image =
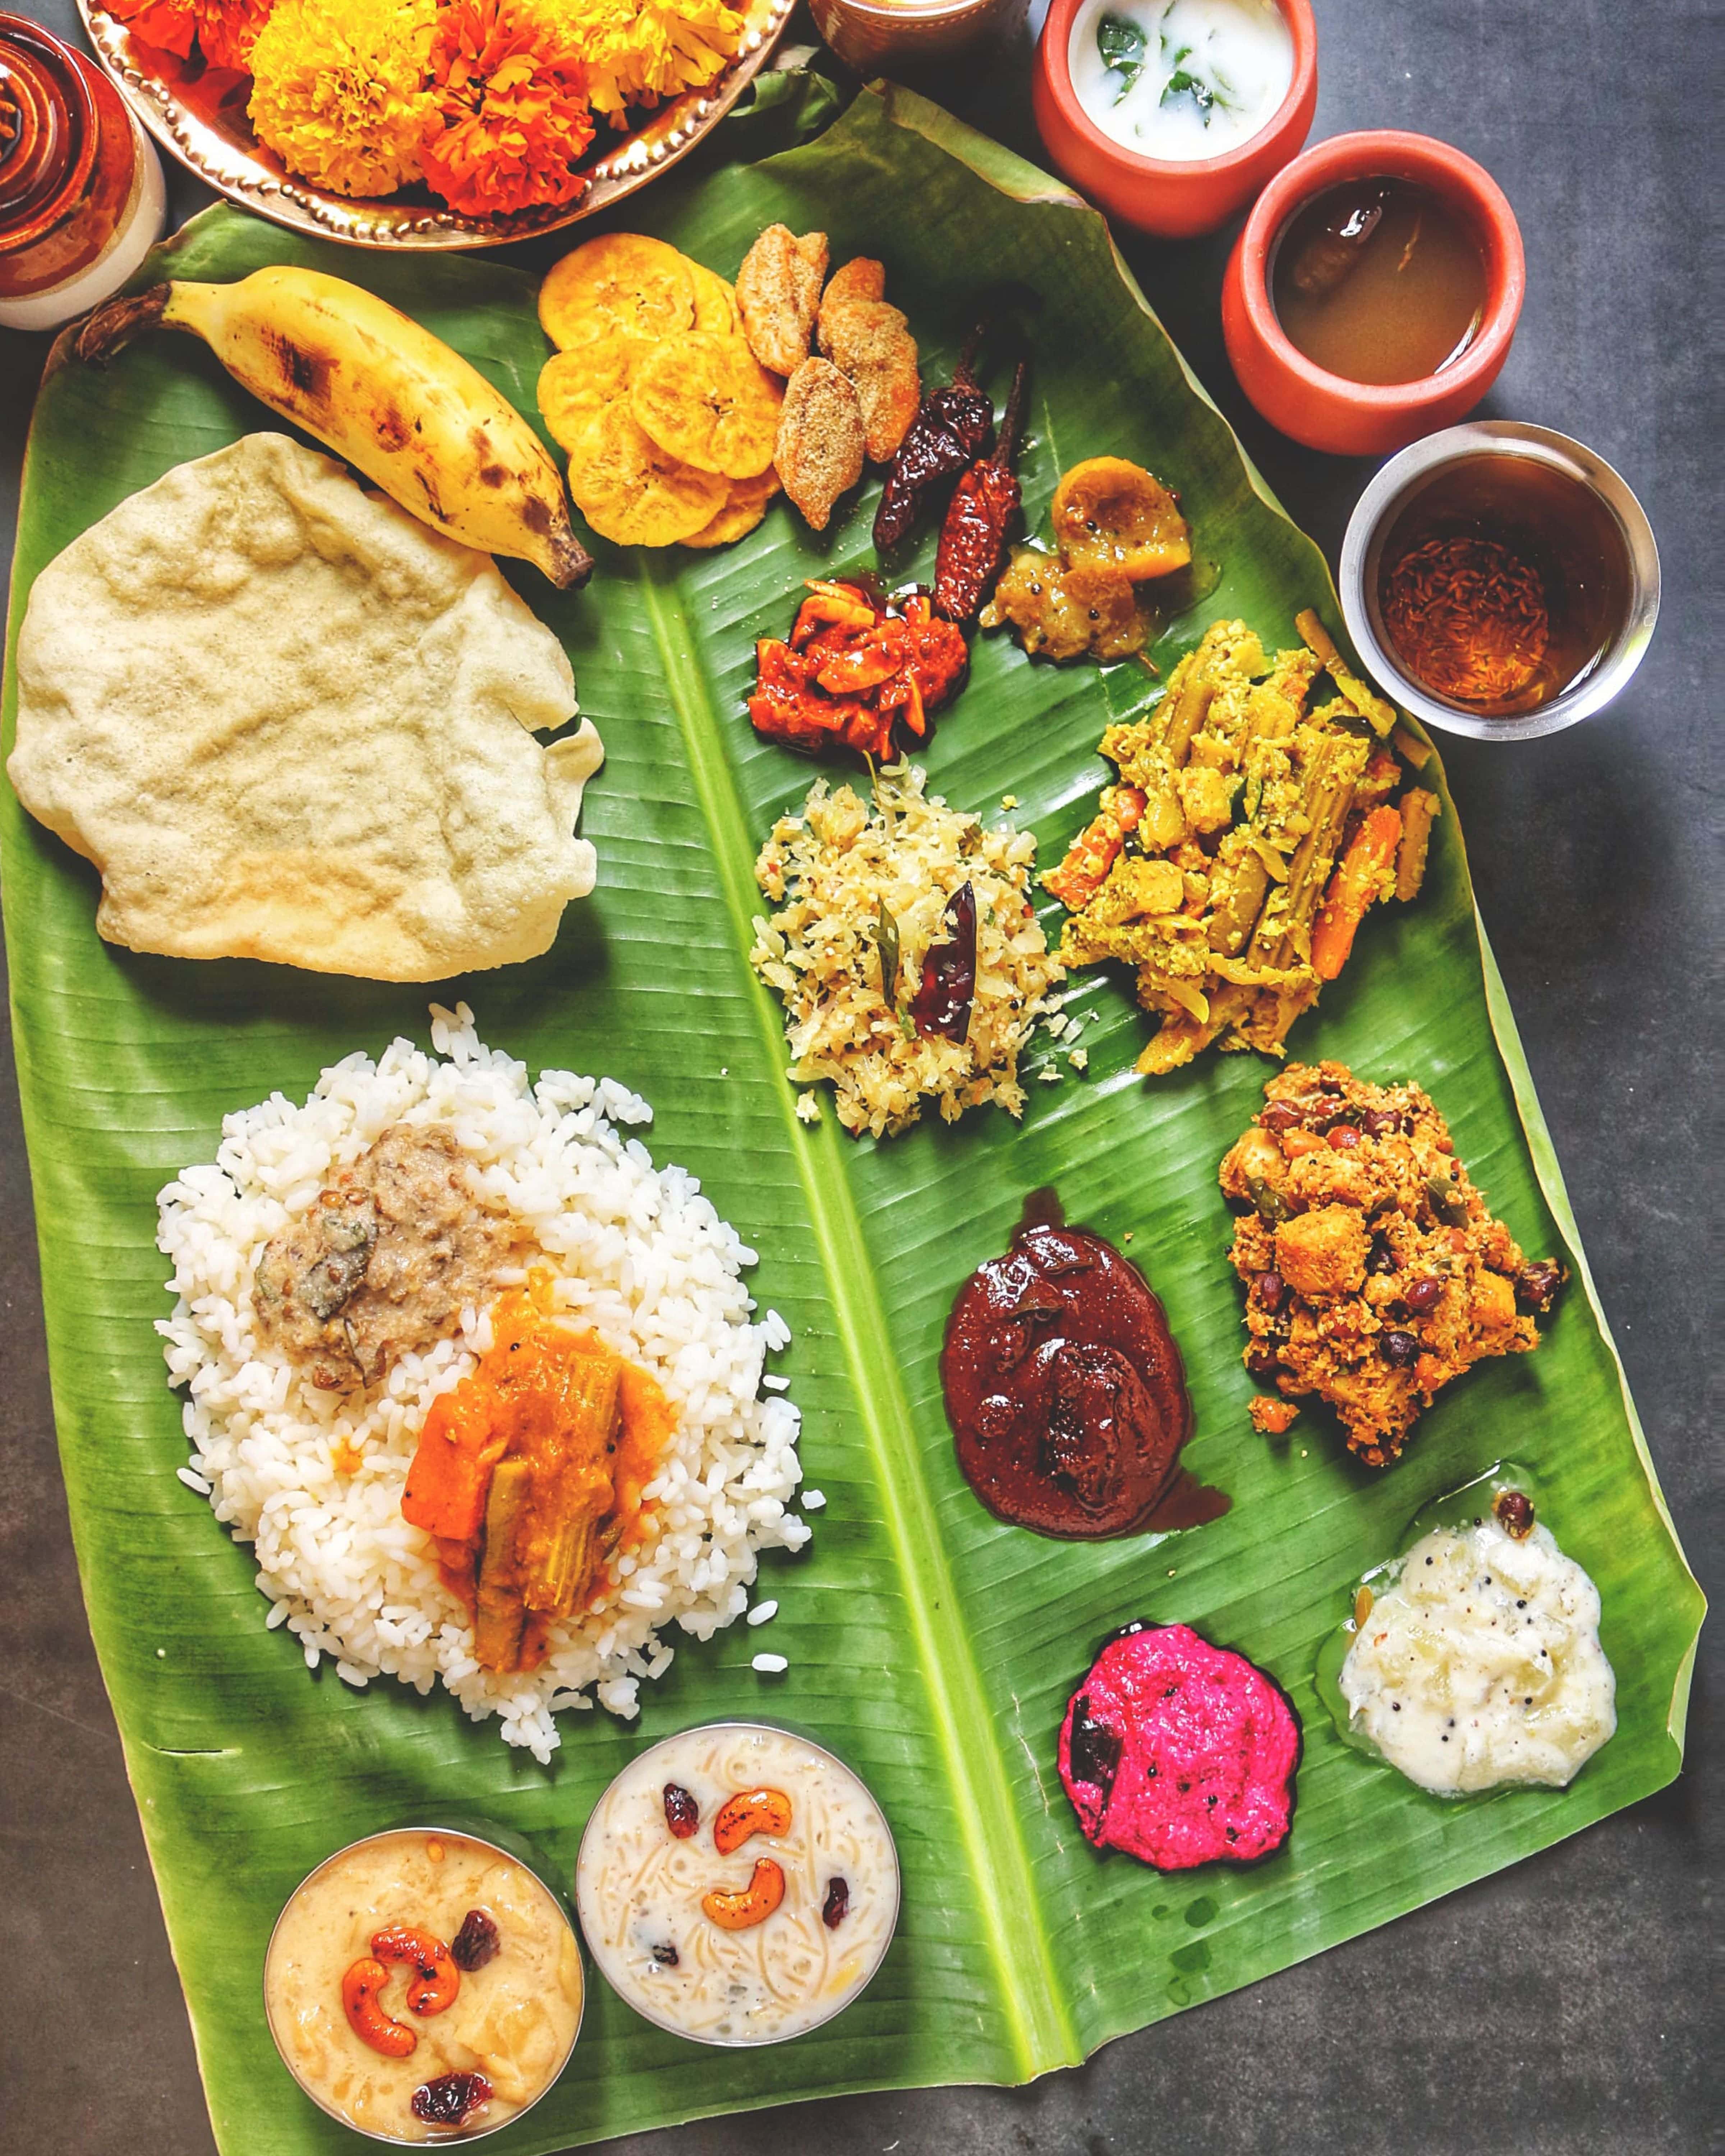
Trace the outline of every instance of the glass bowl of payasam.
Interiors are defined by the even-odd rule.
[[[600,1972],[627,2004],[660,2028],[705,2044],[733,2047],[783,2042],[821,2025],[852,2003],[875,1975],[896,1930],[901,1876],[893,1836],[880,1808],[858,1775],[825,1748],[772,1723],[730,1722],[700,1727],[664,1739],[629,1763],[599,1799],[583,1833],[576,1869],[576,1905],[587,1947]]]
[[[1386,690],[1429,726],[1486,740],[1512,741],[1550,734],[1598,712],[1615,698],[1636,669],[1652,635],[1660,603],[1660,564],[1651,526],[1634,493],[1612,467],[1570,437],[1523,423],[1492,420],[1451,428],[1419,442],[1388,463],[1364,491],[1343,539],[1337,582],[1344,617],[1363,662]]]
[[[309,1874],[281,1911],[264,1961],[264,2002],[270,2033],[290,2074],[313,2103],[360,2134],[400,2146],[476,2139],[521,2117],[560,2076],[578,2036],[585,1995],[580,1953],[567,1911],[534,1866],[497,1844],[462,1830],[414,1827],[372,1835],[336,1852]]]
[[[1165,238],[1189,238],[1214,230],[1243,208],[1299,150],[1311,127],[1317,95],[1317,33],[1310,0],[1052,0],[1037,47],[1032,73],[1032,107],[1042,141],[1058,169],[1110,215],[1141,230]]]
[[[1250,403],[1280,431],[1311,449],[1346,454],[1383,454],[1464,417],[1488,391],[1508,356],[1525,290],[1525,260],[1517,223],[1507,198],[1483,168],[1456,149],[1419,135],[1384,131],[1339,136],[1306,152],[1276,175],[1253,207],[1227,265],[1222,295],[1223,334],[1230,362]]]

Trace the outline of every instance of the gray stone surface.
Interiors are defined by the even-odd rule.
[[[1716,440],[1708,406],[1718,316],[1699,280],[1717,45],[1699,0],[1320,1],[1320,136],[1380,125],[1433,132],[1478,156],[1507,189],[1527,242],[1530,291],[1517,346],[1487,410],[1549,423],[1584,439],[1621,468],[1648,506],[1665,556],[1665,615],[1647,663],[1614,712],[1569,734],[1509,750],[1455,742],[1445,751],[1480,895],[1587,1245],[1681,1535],[1704,1585],[1715,1582],[1722,1503],[1707,1251],[1717,1265],[1717,1033],[1711,1010],[1721,932],[1716,724],[1707,664]],[[1527,1863],[1282,1976],[1109,2046],[1086,2066],[1019,2092],[954,2089],[834,2101],[631,2139],[628,2156],[787,2156],[814,2143],[829,2156],[1694,2156],[1719,2146],[1717,1964],[1711,1897],[1720,1818],[1716,1655],[1701,1653],[1685,1774],[1671,1789]],[[7,1320],[0,1421],[0,1885],[7,2011],[0,2016],[0,2146],[39,2156],[198,2156],[211,2148],[190,2039],[110,1717],[84,1621],[54,1448],[26,1168],[8,1056],[0,1071],[0,1303]],[[1332,553],[1370,465],[1312,456],[1271,435],[1231,388],[1215,318],[1226,237],[1180,248],[1126,245],[1145,289],[1289,509]],[[933,90],[1031,156],[1026,35],[978,74]],[[9,537],[29,401],[44,341],[0,334],[0,531]],[[71,0],[23,0],[24,12],[69,32]],[[201,199],[182,177],[177,210]]]

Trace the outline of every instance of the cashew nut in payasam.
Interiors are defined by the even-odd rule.
[[[344,1973],[341,1982],[342,2002],[347,2018],[355,2034],[372,2050],[387,2057],[404,2058],[416,2048],[418,2039],[415,2031],[387,2015],[381,2003],[381,1993],[389,1979],[389,1971],[382,1961],[369,1954],[355,1960]]]
[[[783,1870],[773,1861],[763,1858],[757,1861],[748,1887],[739,1892],[711,1891],[702,1897],[701,1907],[709,1918],[723,1929],[736,1931],[749,1928],[765,1921],[778,1907],[783,1897],[786,1883]]]
[[[713,1827],[714,1845],[721,1854],[732,1854],[757,1832],[781,1836],[789,1830],[793,1812],[788,1797],[776,1789],[762,1787],[737,1793],[727,1800],[716,1817]]]

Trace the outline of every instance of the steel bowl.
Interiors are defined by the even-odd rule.
[[[1391,458],[1366,488],[1348,525],[1339,559],[1338,587],[1343,613],[1361,660],[1387,693],[1429,726],[1486,741],[1513,742],[1549,735],[1594,716],[1610,704],[1635,672],[1651,640],[1659,611],[1661,583],[1658,552],[1650,523],[1636,496],[1616,470],[1584,444],[1556,431],[1517,421],[1486,421],[1455,426],[1430,435]],[[1524,716],[1488,716],[1431,692],[1407,674],[1383,625],[1378,606],[1378,568],[1383,543],[1409,497],[1454,462],[1483,455],[1527,457],[1547,464],[1585,486],[1608,511],[1623,542],[1629,598],[1622,623],[1606,649],[1586,672],[1558,695]]]
[[[240,206],[293,230],[351,245],[433,252],[498,245],[564,228],[613,207],[678,162],[728,112],[771,56],[789,22],[795,0],[746,0],[744,37],[736,56],[708,85],[673,99],[584,166],[591,183],[579,202],[485,219],[466,218],[440,205],[422,186],[382,198],[349,198],[293,176],[252,134],[246,113],[250,78],[189,61],[143,42],[91,0],[78,0],[79,12],[96,57],[140,121],[165,148],[217,192]]]
[[[563,2074],[578,2044],[584,2020],[589,1982],[568,1897],[556,1883],[550,1869],[525,1838],[489,1825],[480,1827],[445,1820],[417,1821],[361,1836],[334,1851],[310,1871],[285,1900],[264,1953],[262,1984],[265,2021],[285,2071],[308,2100],[355,2136],[389,2146],[413,2148],[437,2144],[465,2146],[516,2123],[543,2100]],[[568,2048],[538,2094],[506,2118],[453,2133],[407,2137],[358,2125],[334,2107],[302,2078],[276,2028],[272,2013],[269,1979],[270,1962],[283,1918],[297,1897],[324,1872],[355,1851],[404,1834],[465,1840],[477,1845],[528,1870],[547,1892],[573,1939],[582,1976],[582,1996]]]

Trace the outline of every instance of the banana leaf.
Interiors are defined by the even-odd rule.
[[[993,1109],[876,1146],[795,1120],[778,1009],[747,968],[757,841],[809,784],[809,766],[752,735],[742,706],[757,635],[784,633],[802,578],[867,562],[873,487],[824,538],[779,506],[743,545],[703,556],[605,547],[589,590],[562,598],[525,571],[519,588],[565,641],[609,757],[586,803],[601,880],[544,960],[460,983],[486,1037],[531,1062],[610,1072],[655,1103],[655,1155],[685,1163],[761,1255],[755,1290],[793,1329],[782,1365],[804,1411],[804,1471],[828,1497],[808,1551],[765,1561],[775,1623],[680,1647],[634,1726],[572,1712],[550,1768],[512,1752],[448,1700],[310,1676],[291,1638],[264,1630],[250,1560],[175,1476],[187,1450],[151,1322],[167,1312],[153,1196],[182,1163],[211,1157],[223,1111],[280,1090],[301,1097],[326,1061],[427,1029],[424,993],[236,963],[188,964],[109,948],[95,934],[95,875],[5,798],[0,824],[18,1057],[34,1183],[58,1430],[90,1622],[126,1748],[221,2147],[271,2156],[347,2147],[280,2068],[259,2010],[261,1959],[284,1897],[330,1848],[365,1830],[459,1810],[529,1835],[566,1879],[591,1802],[639,1745],[715,1715],[764,1714],[804,1728],[853,1761],[886,1804],[905,1863],[901,1928],[872,1989],[826,2029],[771,2052],[711,2052],[649,2028],[595,1980],[582,2041],[562,2082],[496,2148],[536,2152],[728,2109],[862,2088],[1030,2079],[1177,2010],[1262,1977],[1512,1861],[1657,1789],[1677,1774],[1701,1598],[1676,1543],[1586,1266],[1502,986],[1486,947],[1447,792],[1422,899],[1370,916],[1349,969],[1296,1031],[1294,1049],[1430,1087],[1474,1174],[1529,1254],[1559,1253],[1579,1277],[1537,1354],[1484,1365],[1440,1399],[1392,1472],[1358,1469],[1317,1413],[1276,1444],[1254,1435],[1216,1162],[1257,1104],[1265,1065],[1230,1055],[1147,1083],[1131,1069],[1147,1025],[1123,980],[1091,977],[1085,1075],[1047,1055],[1021,1126]],[[770,218],[881,257],[935,375],[949,367],[983,285],[1028,286],[1034,412],[1022,470],[1033,526],[1063,465],[1103,450],[1137,458],[1176,484],[1220,584],[1161,656],[1225,611],[1286,644],[1304,604],[1342,631],[1321,555],[1277,508],[1113,254],[1103,222],[1041,175],[909,95],[869,91],[814,146],[641,198],[630,218],[727,274]],[[1553,1531],[1600,1584],[1620,1730],[1567,1791],[1517,1791],[1445,1807],[1341,1743],[1313,1688],[1314,1662],[1362,1570],[1395,1550],[1417,1509],[1507,1455],[1543,1477]],[[1183,1348],[1198,1418],[1190,1465],[1234,1497],[1226,1517],[1184,1535],[1056,1544],[993,1521],[957,1476],[937,1382],[942,1321],[961,1280],[1006,1243],[1027,1193],[1043,1184],[1145,1266]],[[1062,1707],[1103,1635],[1132,1617],[1185,1620],[1267,1667],[1290,1692],[1306,1729],[1296,1826],[1284,1851],[1259,1866],[1171,1880],[1084,1844],[1054,1771]],[[156,338],[100,373],[66,367],[45,383],[28,451],[11,619],[44,562],[134,489],[269,420],[190,340]],[[1050,862],[1091,812],[1101,730],[1153,692],[1141,671],[1030,665],[1004,639],[987,639],[927,756],[936,790],[984,815],[1009,791]],[[529,415],[544,347],[525,276],[484,259],[400,260],[317,245],[218,208],[168,244],[144,275],[229,279],[276,260],[312,263],[373,286],[464,352]],[[790,1660],[782,1679],[750,1669],[768,1642]]]

